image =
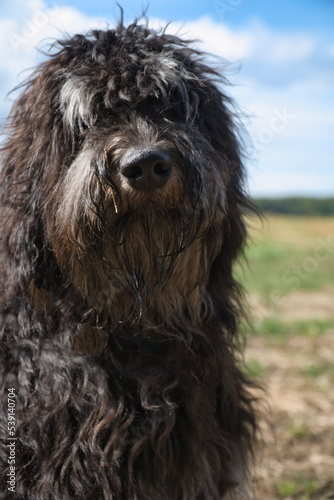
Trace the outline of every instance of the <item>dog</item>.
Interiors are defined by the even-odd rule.
[[[1,219],[1,452],[2,499],[61,500],[222,500],[246,496],[249,465],[257,429],[256,403],[240,360],[239,323],[242,316],[242,292],[231,270],[244,246],[247,233],[244,218],[254,207],[246,192],[242,150],[232,101],[224,92],[225,77],[205,63],[205,56],[189,42],[161,31],[154,31],[140,19],[125,27],[122,19],[115,29],[96,30],[59,41],[51,53],[26,82],[8,117],[1,155],[0,215]]]

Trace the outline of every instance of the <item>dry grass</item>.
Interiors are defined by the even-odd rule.
[[[334,271],[334,251],[313,272],[312,287],[305,287],[301,280],[299,287],[287,288],[277,301],[266,299],[270,289],[271,278],[276,287],[280,279],[266,276],[270,267],[266,254],[271,260],[274,253],[267,252],[268,247],[274,249],[277,244],[281,249],[275,256],[276,265],[271,265],[271,274],[281,273],[292,264],[289,259],[291,251],[298,262],[298,251],[305,260],[305,252],[313,250],[319,239],[334,233],[334,222],[329,219],[309,219],[270,217],[265,234],[253,232],[258,251],[253,254],[251,248],[249,256],[252,268],[252,254],[255,258],[257,283],[245,276],[244,284],[248,290],[255,331],[249,333],[246,354],[246,361],[252,373],[265,383],[268,395],[269,409],[262,423],[264,444],[255,469],[253,481],[257,500],[291,499],[302,500],[317,500],[334,499],[334,287],[330,284]],[[262,276],[259,255],[263,256],[264,270]],[[327,280],[323,278],[331,270]]]

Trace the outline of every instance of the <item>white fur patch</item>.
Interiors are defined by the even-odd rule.
[[[84,213],[87,209],[87,200],[89,200],[93,174],[91,167],[93,159],[96,154],[96,151],[91,149],[80,153],[69,169],[64,179],[63,186],[63,197],[61,205],[59,208],[59,213],[61,220],[70,225],[72,230],[75,226],[79,215]]]
[[[196,77],[184,68],[179,61],[176,61],[171,52],[165,52],[157,57],[154,65],[155,69],[155,73],[158,75],[162,82],[166,84],[171,84],[177,86],[179,86],[181,82],[185,82],[187,80],[193,79]]]
[[[84,126],[91,126],[92,122],[91,109],[91,98],[94,91],[87,85],[87,81],[82,77],[76,76],[72,76],[67,79],[62,88],[60,94],[60,109],[63,114],[65,121],[73,131],[77,124],[81,132],[84,128]]]

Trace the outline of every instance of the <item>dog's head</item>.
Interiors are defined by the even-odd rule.
[[[223,80],[215,70],[205,65],[203,54],[191,48],[189,43],[164,32],[157,32],[135,22],[127,28],[120,24],[115,30],[95,31],[59,42],[57,51],[37,69],[13,108],[8,127],[9,136],[4,149],[3,189],[7,218],[5,239],[11,252],[19,261],[24,279],[33,280],[38,287],[63,290],[71,284],[84,299],[95,297],[103,291],[110,297],[119,296],[125,288],[132,289],[140,303],[153,294],[171,277],[174,289],[183,297],[197,289],[206,290],[210,297],[205,303],[213,305],[218,299],[218,289],[223,281],[225,290],[235,286],[230,268],[244,241],[245,233],[241,210],[249,204],[243,190],[244,176],[231,102],[221,91]]]

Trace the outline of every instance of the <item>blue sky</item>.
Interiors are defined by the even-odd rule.
[[[153,26],[163,26],[172,20],[169,31],[190,38],[200,39],[202,49],[236,63],[228,68],[228,77],[235,85],[227,90],[237,101],[245,114],[245,122],[252,140],[252,158],[248,161],[249,187],[252,194],[260,196],[309,195],[319,196],[334,195],[334,2],[330,0],[283,0],[263,1],[257,0],[167,0],[150,0],[147,12]],[[0,120],[4,119],[10,109],[11,99],[5,95],[28,74],[25,70],[34,66],[43,57],[35,50],[49,40],[61,37],[63,33],[84,32],[93,27],[113,26],[119,15],[119,8],[113,0],[1,0],[0,5]],[[122,2],[125,20],[130,21],[144,10],[148,2],[141,0],[129,0]]]

